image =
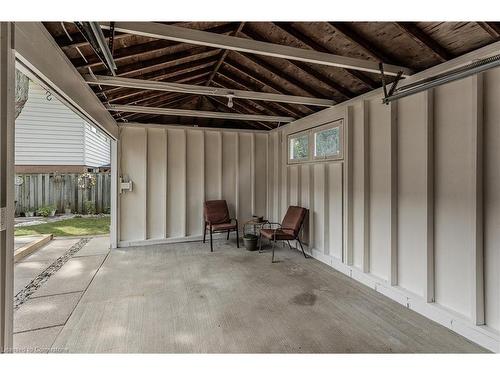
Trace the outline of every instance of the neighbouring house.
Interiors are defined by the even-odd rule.
[[[40,85],[30,81],[28,99],[20,115],[16,120],[15,143],[15,173],[80,173],[110,167],[110,140],[102,131],[88,123]]]

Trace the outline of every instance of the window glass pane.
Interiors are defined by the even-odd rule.
[[[297,136],[299,137],[290,138],[290,159],[292,160],[307,159],[308,157],[308,135],[306,134],[307,135]]]
[[[340,131],[339,127],[333,128],[321,131],[315,133],[314,138],[315,143],[314,152],[314,157],[328,157],[335,156],[340,154]]]

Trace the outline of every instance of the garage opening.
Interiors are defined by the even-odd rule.
[[[52,22],[15,24],[17,60],[58,89],[63,98],[111,138],[110,251],[52,342],[51,349],[73,352],[304,353],[470,353],[499,351],[499,249],[500,133],[498,129],[500,84],[498,24],[489,22],[441,23],[427,22]],[[33,51],[31,37],[54,54],[55,62]],[[8,55],[11,47],[5,42],[2,53]],[[1,76],[6,82],[13,69]]]

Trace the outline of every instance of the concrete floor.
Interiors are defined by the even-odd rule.
[[[95,237],[73,256],[14,312],[14,351],[19,352],[60,352],[56,348],[52,348],[53,343],[75,308],[109,251],[109,237]],[[79,242],[80,238],[59,238],[53,240],[45,246],[14,265],[14,293],[15,295],[74,245]]]
[[[210,253],[208,244],[189,243],[120,249],[111,251],[63,327],[52,333],[56,336],[51,349],[72,352],[97,353],[107,352],[146,353],[308,353],[461,352],[481,352],[485,350],[460,336],[346,277],[340,273],[313,259],[304,259],[300,253],[283,248],[276,253],[281,263],[271,264],[269,253],[260,254],[236,248],[234,243],[221,240],[216,242],[214,253]]]

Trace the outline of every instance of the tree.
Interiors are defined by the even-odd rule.
[[[15,118],[17,119],[24,107],[28,99],[29,85],[29,78],[23,74],[23,73],[16,69],[15,88]]]

